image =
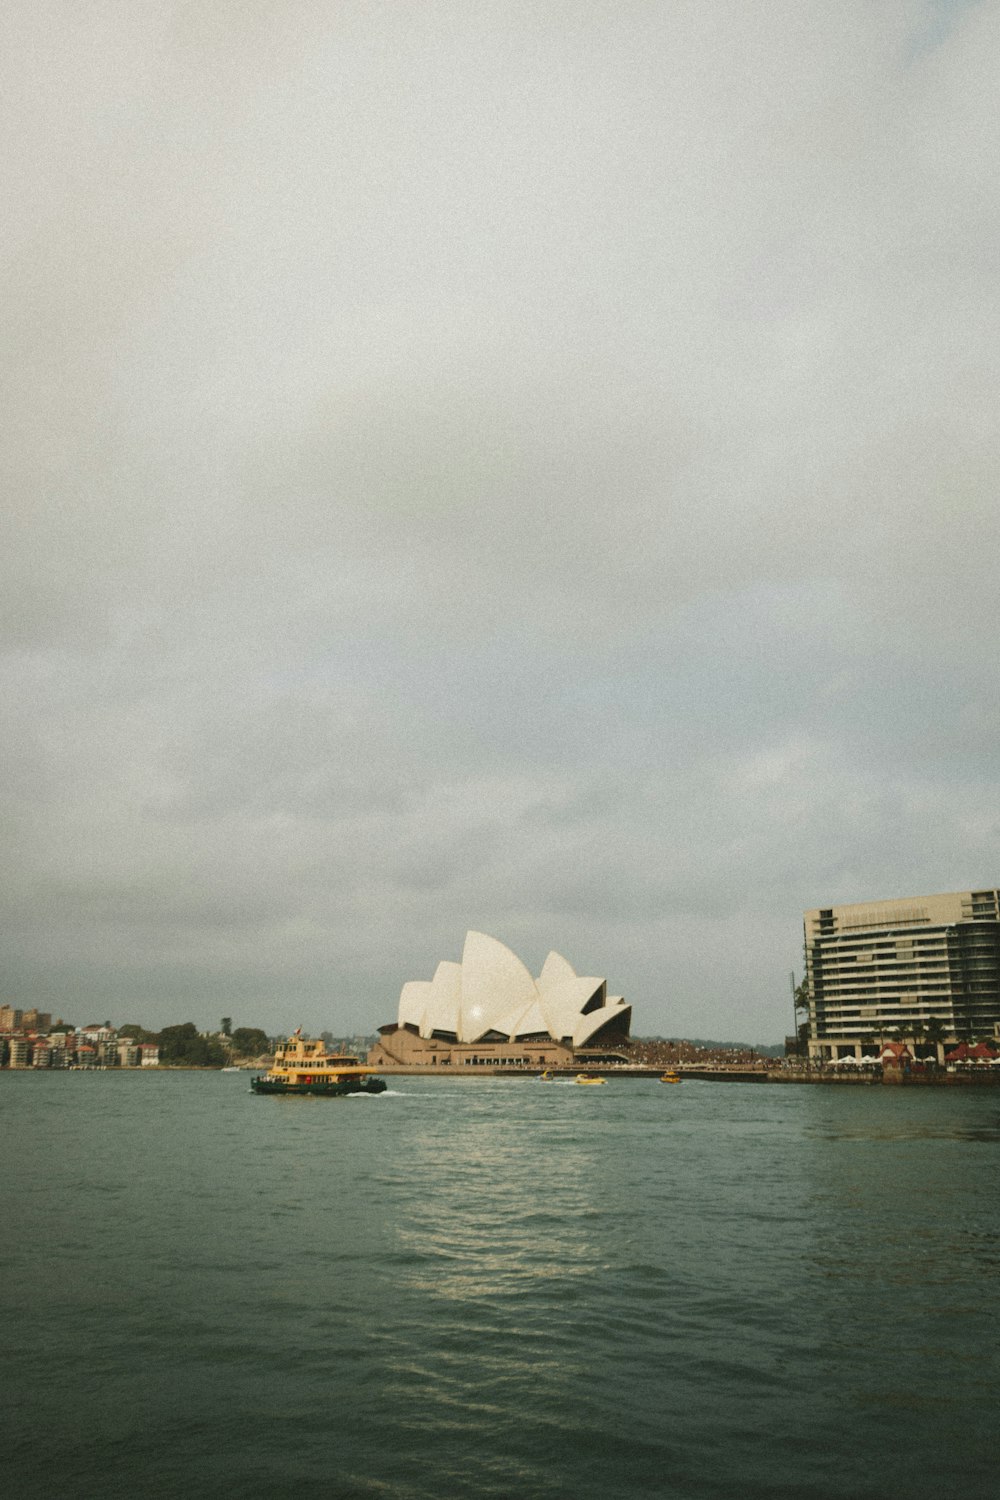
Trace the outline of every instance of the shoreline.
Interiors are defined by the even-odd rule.
[[[378,1075],[390,1078],[449,1078],[464,1082],[498,1079],[538,1081],[546,1070],[558,1081],[572,1081],[582,1072],[609,1080],[659,1080],[665,1071],[675,1070],[683,1081],[849,1087],[932,1088],[1000,1088],[1000,1069],[904,1073],[894,1069],[885,1072],[816,1070],[715,1065],[679,1064],[667,1068],[641,1065],[625,1067],[599,1066],[549,1069],[531,1068],[424,1066],[395,1064],[378,1067]],[[195,1073],[218,1076],[227,1070],[219,1067],[180,1064],[145,1068],[75,1067],[60,1069],[3,1067],[0,1074],[98,1073],[126,1076]],[[254,1075],[266,1070],[266,1063],[238,1069],[241,1074]]]
[[[795,1069],[706,1066],[677,1064],[672,1066],[682,1079],[709,1082],[752,1082],[756,1084],[801,1084],[805,1085],[917,1087],[1000,1087],[1000,1069],[971,1072],[902,1074],[894,1070],[887,1072],[808,1071]],[[659,1079],[668,1068],[647,1066],[568,1068],[543,1070],[539,1068],[453,1068],[449,1066],[409,1066],[396,1064],[378,1067],[378,1075],[389,1077],[448,1077],[466,1081],[488,1078],[539,1080],[543,1071],[548,1071],[559,1081],[573,1080],[581,1071],[610,1080]]]

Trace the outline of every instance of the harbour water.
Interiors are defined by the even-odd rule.
[[[992,1091],[782,1088],[745,1084],[619,1082],[592,1089],[530,1080],[397,1079],[382,1097],[330,1100],[253,1098],[245,1075],[112,1072],[0,1075],[4,1268],[0,1286],[5,1493],[19,1497],[292,1497],[304,1492],[398,1500],[603,1497],[844,1497],[993,1497],[1000,1489],[998,1313],[1000,1106]]]

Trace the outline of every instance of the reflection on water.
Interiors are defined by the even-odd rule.
[[[413,1261],[404,1279],[412,1290],[436,1300],[489,1302],[525,1291],[534,1282],[593,1274],[599,1250],[589,1231],[598,1216],[594,1198],[600,1194],[592,1156],[561,1127],[548,1125],[544,1144],[536,1136],[527,1152],[523,1139],[527,1127],[508,1091],[505,1103],[515,1105],[515,1118],[474,1118],[484,1098],[469,1096],[470,1085],[460,1085],[473,1118],[456,1122],[451,1113],[431,1124],[424,1118],[411,1138],[413,1166],[409,1184],[414,1196],[414,1208],[395,1228],[396,1239]],[[460,1140],[452,1134],[458,1123]]]
[[[597,1090],[542,1087],[528,1080],[407,1082],[363,1102],[257,1099],[213,1075],[1,1077],[0,1112],[7,1139],[17,1142],[2,1179],[8,1268],[0,1292],[7,1346],[5,1448],[25,1500],[113,1493],[299,1496],[303,1486],[385,1500],[601,1499],[640,1496],[935,1500],[954,1491],[958,1452],[963,1500],[993,1495],[998,1362],[988,1295],[1000,1256],[992,1151],[1000,1126],[992,1098],[939,1091],[619,1082]],[[60,1434],[38,1466],[38,1432]]]

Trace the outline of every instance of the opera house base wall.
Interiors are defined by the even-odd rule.
[[[437,1072],[447,1075],[545,1070],[549,1068],[581,1068],[602,1063],[627,1062],[626,1055],[615,1052],[613,1045],[580,1049],[549,1039],[534,1041],[460,1043],[446,1039],[421,1037],[413,1027],[393,1025],[380,1028],[380,1039],[368,1054],[367,1063],[384,1071]]]

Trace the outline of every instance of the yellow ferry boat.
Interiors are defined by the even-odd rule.
[[[606,1079],[602,1077],[585,1074],[578,1074],[575,1079],[575,1083],[579,1085],[602,1085],[606,1083]]]
[[[285,1043],[278,1046],[273,1064],[269,1072],[251,1078],[251,1089],[255,1094],[302,1095],[333,1097],[351,1094],[379,1094],[387,1089],[384,1080],[376,1076],[376,1069],[360,1063],[357,1057],[344,1054],[330,1054],[322,1041],[304,1039],[298,1029]]]
[[[660,1081],[666,1083],[680,1083],[682,1080],[681,1075],[673,1069],[670,1069],[660,1076]]]

